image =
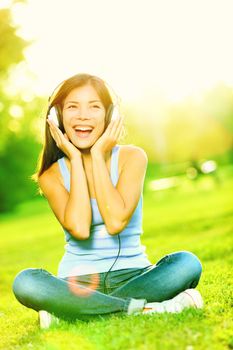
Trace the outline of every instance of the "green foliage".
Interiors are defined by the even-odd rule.
[[[16,67],[18,63],[24,59],[23,50],[28,44],[16,34],[17,29],[13,25],[11,19],[11,14],[9,9],[0,10],[0,76],[1,80],[0,87],[0,128],[1,132],[0,145],[0,212],[13,210],[17,204],[27,199],[35,197],[37,191],[34,183],[30,180],[30,176],[34,173],[40,147],[41,133],[38,125],[40,122],[39,111],[41,111],[41,99],[36,98],[29,102],[25,102],[22,97],[20,91],[13,96],[7,95],[4,88],[9,82],[9,78],[13,67]],[[14,109],[20,111],[19,115],[14,115]]]
[[[23,50],[27,45],[25,41],[16,34],[17,28],[14,27],[12,23],[11,14],[9,9],[1,9],[0,12],[0,72],[1,78],[6,77],[8,71],[11,66],[18,63],[24,59]]]
[[[1,245],[2,249],[0,271],[1,277],[1,306],[0,329],[1,335],[0,350],[24,350],[28,349],[43,350],[67,350],[80,348],[84,350],[202,350],[215,350],[232,349],[233,339],[232,286],[233,241],[232,230],[232,219],[233,207],[231,195],[233,188],[232,167],[219,170],[220,184],[216,184],[212,178],[204,178],[197,182],[183,181],[179,188],[156,192],[145,191],[144,200],[144,233],[141,241],[147,248],[149,258],[153,264],[165,254],[180,250],[189,250],[198,256],[203,266],[203,273],[197,288],[202,294],[205,303],[204,310],[188,309],[179,314],[142,315],[136,316],[112,315],[87,322],[81,321],[71,324],[64,322],[45,331],[39,331],[38,326],[37,312],[26,308],[17,302],[11,290],[14,277],[20,270],[30,267],[44,268],[56,275],[58,262],[62,258],[64,241],[62,230],[45,200],[40,199],[21,205],[15,215],[5,214],[0,217]],[[148,182],[154,178],[148,177]]]
[[[232,88],[223,84],[220,84],[206,94],[204,100],[204,111],[222,123],[225,128],[233,133],[233,106],[232,102],[233,96],[233,92]]]
[[[10,116],[5,105],[2,115],[4,122],[0,122],[0,128],[2,125],[2,130],[0,146],[0,212],[11,210],[13,210],[18,203],[35,197],[37,193],[37,188],[30,178],[32,174],[36,171],[36,162],[42,146],[41,143],[42,131],[42,119],[40,115],[42,109],[41,106],[44,101],[40,100],[39,98],[35,98],[32,102],[28,103],[23,102],[19,98],[15,99],[14,104],[21,108],[23,112],[23,116],[20,118],[14,118]]]
[[[12,25],[11,13],[9,9],[1,9],[0,12],[0,102],[0,127],[1,131],[0,148],[0,153],[6,140],[9,132],[8,126],[10,119],[9,108],[13,102],[11,97],[7,96],[4,90],[5,84],[9,76],[10,67],[14,66],[24,59],[23,53],[23,49],[27,46],[26,42],[16,34],[16,28]]]
[[[39,152],[39,145],[33,140],[31,136],[22,135],[16,135],[12,132],[8,137],[7,141],[5,145],[6,151],[0,155],[0,164],[4,164],[0,173],[0,195],[1,199],[0,204],[0,211],[5,211],[12,210],[16,204],[34,197],[35,197],[37,193],[36,186],[31,182],[29,177],[34,171],[34,155]]]

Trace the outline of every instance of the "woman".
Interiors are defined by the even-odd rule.
[[[121,312],[129,314],[167,312],[180,312],[186,307],[202,307],[203,303],[200,293],[195,289],[200,279],[202,268],[200,261],[193,253],[185,251],[168,254],[153,265],[148,259],[140,240],[142,229],[142,203],[143,186],[147,165],[147,156],[142,148],[131,145],[122,145],[116,144],[123,132],[123,120],[119,113],[116,119],[112,118],[113,102],[110,92],[103,80],[88,74],[78,74],[64,81],[51,97],[46,117],[45,140],[38,171],[36,175],[41,191],[47,199],[51,208],[64,230],[66,240],[65,253],[60,263],[57,277],[43,269],[30,268],[22,271],[15,278],[13,288],[15,296],[22,304],[39,312],[41,327],[48,327],[53,319],[62,318],[67,320],[80,319],[87,319],[93,316]],[[53,106],[56,110],[59,127],[48,117]]]

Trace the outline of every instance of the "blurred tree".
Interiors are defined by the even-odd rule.
[[[36,124],[40,107],[41,100],[36,98],[29,102],[25,102],[21,96],[20,92],[10,96],[6,91],[5,87],[9,83],[9,79],[12,73],[24,58],[23,50],[30,44],[17,35],[17,29],[13,24],[10,9],[1,9],[0,12],[0,128],[1,132],[0,143],[0,212],[12,210],[18,203],[35,195],[36,191],[34,183],[29,179],[35,168],[35,163],[40,146],[38,142],[40,138],[38,135]]]
[[[29,44],[21,38],[16,34],[17,28],[13,26],[10,9],[6,9],[1,9],[0,12],[0,100],[1,98],[0,107],[0,111],[1,115],[0,122],[1,135],[0,142],[0,153],[6,141],[7,136],[10,132],[7,126],[8,126],[10,120],[10,116],[8,111],[12,102],[9,96],[7,96],[4,90],[5,83],[9,75],[9,72],[12,67],[24,59],[23,50]]]
[[[221,122],[225,128],[233,133],[233,88],[221,83],[216,86],[205,95],[203,101],[203,107],[206,113],[213,117],[217,120]]]
[[[0,71],[1,79],[7,76],[9,68],[14,64],[18,63],[24,59],[23,50],[27,45],[26,41],[25,41],[16,34],[17,28],[13,26],[11,18],[11,14],[9,9],[1,9],[0,12]]]
[[[130,106],[126,109],[127,119],[126,125],[128,133],[124,143],[134,143],[144,148],[148,155],[151,162],[158,164],[185,162],[192,160],[199,160],[203,158],[211,158],[217,156],[224,155],[232,149],[233,133],[232,114],[233,116],[233,89],[222,89],[219,91],[214,88],[209,93],[207,97],[203,97],[203,101],[197,101],[191,98],[187,98],[178,104],[172,104],[168,100],[160,110],[156,110],[156,106],[150,106],[148,103],[137,109]]]

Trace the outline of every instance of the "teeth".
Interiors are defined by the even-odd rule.
[[[92,129],[83,127],[81,128],[77,128],[74,130],[79,131],[81,130],[82,131],[92,131]]]

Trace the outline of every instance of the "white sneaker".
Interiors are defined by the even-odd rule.
[[[182,311],[183,309],[188,307],[203,308],[203,300],[199,291],[195,289],[187,289],[179,294],[173,298],[162,302],[157,302],[147,303],[144,308],[145,309],[141,312],[144,314],[161,313],[165,312],[174,313],[178,313]]]
[[[38,313],[39,319],[39,324],[41,329],[45,329],[49,328],[52,324],[57,324],[59,323],[59,319],[51,314],[44,310],[40,310]]]

